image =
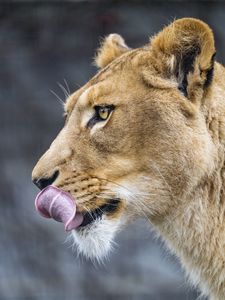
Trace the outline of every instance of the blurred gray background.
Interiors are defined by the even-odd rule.
[[[96,71],[92,64],[94,53],[100,38],[109,33],[115,32],[120,33],[131,47],[137,47],[147,43],[149,37],[175,18],[190,16],[200,18],[210,24],[214,31],[217,45],[217,59],[224,63],[225,55],[225,3],[220,1],[132,1],[37,1],[0,1],[0,164],[1,168],[0,187],[0,300],[74,300],[109,299],[189,300],[198,298],[198,292],[189,287],[177,260],[169,254],[160,241],[155,240],[151,228],[141,221],[131,225],[117,237],[118,246],[104,265],[94,266],[91,262],[76,257],[76,250],[72,250],[69,242],[65,243],[66,235],[61,225],[44,219],[37,215],[34,209],[34,198],[38,191],[31,182],[31,171],[39,156],[44,152],[63,124],[61,105],[51,90],[64,99],[64,94],[58,84],[67,85],[73,91],[86,82]]]

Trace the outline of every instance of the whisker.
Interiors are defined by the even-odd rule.
[[[174,197],[173,192],[172,194],[171,188],[167,181],[159,169],[155,162],[151,160],[153,166],[163,180],[166,185],[168,188],[172,196]]]
[[[85,211],[86,209],[86,211],[90,217],[91,217],[93,221],[95,220],[91,212],[87,207],[83,206],[82,206]]]
[[[124,189],[126,193],[123,200],[127,202],[128,204],[133,206],[137,212],[149,221],[149,216],[146,214],[151,213],[151,208],[148,204],[149,199],[155,197],[170,197],[172,194],[170,187],[163,175],[155,164],[152,163],[152,166],[156,171],[159,176],[157,183],[161,179],[161,183],[163,179],[163,187],[156,185],[152,191],[154,192],[139,191],[139,188],[130,190],[129,187],[124,186],[124,185],[105,178],[98,177],[94,176],[90,177],[93,179],[97,179],[98,181],[102,181],[103,184],[101,190],[98,194],[93,193],[94,196],[99,199],[102,198],[110,200],[115,197],[115,193],[111,190],[112,186],[116,186],[120,188],[121,194]],[[150,180],[149,177],[141,176],[139,179],[142,184],[144,179],[147,184]],[[93,216],[85,206],[84,210],[85,209],[93,219]],[[107,187],[107,183],[112,184],[111,188]],[[117,206],[112,203],[108,203],[113,207]],[[97,206],[95,207],[102,211],[102,209]],[[83,205],[86,201],[90,201],[84,199]],[[85,193],[82,197],[88,196]],[[89,195],[93,195],[90,192]]]
[[[114,182],[110,180],[98,177],[98,179],[111,183],[120,187],[131,193],[134,193],[131,191],[126,187],[120,184]]]
[[[62,90],[66,99],[67,97],[68,99],[69,95],[66,89],[63,85],[58,82],[57,83],[58,85]]]
[[[139,200],[140,196],[136,193],[137,194],[130,194],[129,196],[133,201],[132,200],[131,205],[133,204],[139,213],[143,215],[143,217],[144,217],[148,220],[150,219],[147,216],[145,211],[149,211],[150,210],[149,207],[146,206],[144,202]],[[101,194],[101,197],[104,197],[109,199],[113,198],[112,197],[110,192],[107,196],[107,192],[105,192]],[[155,194],[154,194],[154,195],[158,196]],[[97,195],[96,197],[98,197]],[[144,200],[146,200],[145,198]],[[100,196],[99,197],[100,199]]]
[[[81,88],[81,85],[77,83],[74,84],[79,88]]]
[[[70,95],[71,93],[68,83],[64,77],[64,82],[66,86],[68,94]]]
[[[51,93],[55,96],[56,96],[56,97],[59,101],[61,105],[62,103],[63,108],[65,104],[65,102],[52,90],[50,90]]]

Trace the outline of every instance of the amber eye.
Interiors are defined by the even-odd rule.
[[[108,119],[111,113],[114,109],[115,108],[114,105],[103,105],[101,106],[96,106],[94,107],[95,111],[95,115],[90,119],[87,125],[87,127],[91,128],[92,127],[98,122],[105,121]]]
[[[98,110],[98,114],[99,116],[102,120],[106,120],[109,116],[110,115],[110,111],[109,107],[100,107]]]

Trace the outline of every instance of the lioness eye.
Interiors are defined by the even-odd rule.
[[[106,120],[109,116],[110,112],[111,112],[109,107],[100,107],[97,111],[97,112],[99,116],[102,120]]]
[[[111,113],[114,109],[114,106],[112,105],[106,105],[102,106],[94,106],[95,112],[94,116],[90,119],[87,125],[87,127],[93,127],[97,122],[106,121],[109,117]]]

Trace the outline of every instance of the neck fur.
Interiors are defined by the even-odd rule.
[[[211,299],[223,300],[225,293],[225,192],[225,164],[222,165],[219,174],[214,174],[213,178],[201,184],[185,201],[186,205],[179,207],[179,212],[175,210],[167,218],[162,224],[158,225],[159,229],[168,242],[170,248],[179,256],[191,279],[195,285],[199,285],[204,294],[210,294],[215,297]]]
[[[210,295],[212,300],[224,300],[225,296],[225,119],[225,109],[223,103],[224,112],[215,118],[209,113],[208,120],[208,127],[211,132],[212,138],[218,149],[214,172],[209,177],[204,178],[191,194],[186,197],[178,207],[174,208],[162,223],[156,225],[162,235],[166,240],[170,248],[180,257],[182,265],[184,266],[192,282],[200,287],[203,294]]]

